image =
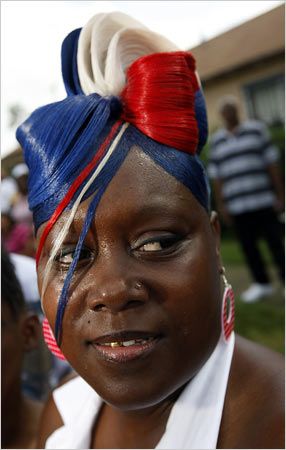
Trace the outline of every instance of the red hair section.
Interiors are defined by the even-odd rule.
[[[195,72],[195,61],[192,55],[187,52],[180,51],[167,53],[156,53],[139,58],[128,68],[126,86],[122,92],[121,97],[123,105],[123,111],[121,118],[137,127],[143,133],[158,142],[192,154],[196,152],[198,141],[198,127],[195,112],[195,92],[200,89]]]

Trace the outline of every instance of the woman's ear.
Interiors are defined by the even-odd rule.
[[[21,328],[21,332],[23,339],[23,351],[28,352],[37,348],[39,344],[39,341],[41,332],[41,328],[38,316],[35,314],[27,312],[22,319]]]
[[[219,269],[220,271],[222,267],[223,266],[221,258],[220,248],[221,236],[221,230],[220,223],[218,218],[218,214],[214,211],[212,211],[211,214],[210,219],[210,223],[215,243],[215,250],[217,258],[217,262]]]

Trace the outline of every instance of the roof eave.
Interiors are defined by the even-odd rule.
[[[263,61],[267,61],[275,57],[280,56],[285,56],[285,50],[286,49],[282,48],[274,52],[272,52],[268,54],[259,55],[258,57],[252,59],[226,68],[211,74],[208,74],[205,76],[200,73],[200,76],[201,82],[205,83],[216,79],[220,77],[224,77],[230,75],[239,70],[241,70],[259,63]]]

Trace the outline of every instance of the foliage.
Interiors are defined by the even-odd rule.
[[[233,231],[228,229],[227,234],[223,232],[223,237],[221,243],[221,250],[222,258],[226,265],[245,265],[245,259],[239,243],[233,235]],[[265,242],[260,240],[258,244],[261,250],[262,256],[266,263],[267,264],[271,264],[272,260],[269,251]]]
[[[278,126],[271,126],[270,131],[273,143],[278,147],[280,154],[280,167],[283,177],[284,180],[285,178],[285,130],[284,126],[280,125],[276,125]]]
[[[237,299],[236,300],[236,320],[235,329],[238,334],[271,348],[281,353],[284,353],[285,345],[284,328],[285,312],[283,303],[278,304],[270,299],[251,304],[246,304]]]

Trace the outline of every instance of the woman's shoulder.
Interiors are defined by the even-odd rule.
[[[219,448],[284,448],[284,358],[279,354],[267,348],[236,335],[236,341],[227,389],[219,438]]]
[[[283,355],[272,350],[264,346],[244,338],[236,334],[236,341],[234,350],[232,366],[233,370],[239,371],[241,375],[246,376],[250,381],[250,377],[255,377],[256,383],[271,382],[272,387],[278,388],[277,383],[284,386],[284,359]]]

